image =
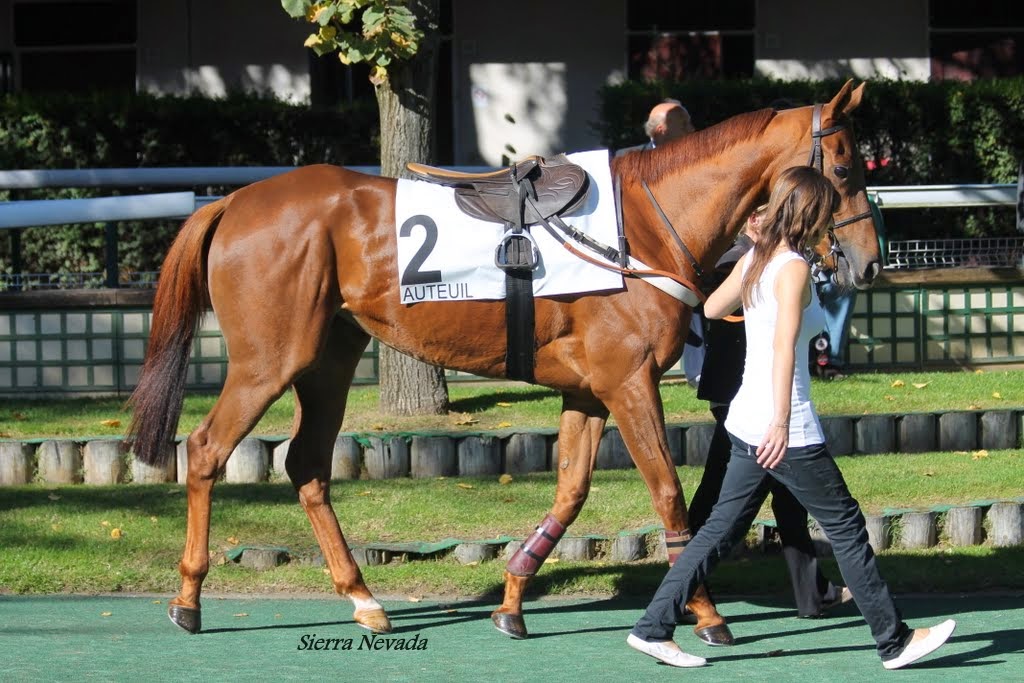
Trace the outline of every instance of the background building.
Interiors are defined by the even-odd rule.
[[[732,78],[759,75],[790,79],[841,76],[906,79],[950,78],[967,79],[1024,74],[1024,3],[999,0],[976,0],[970,3],[948,0],[862,0],[856,3],[830,3],[819,0],[720,0],[710,3],[637,0],[521,0],[515,4],[490,0],[442,0],[441,78],[438,99],[440,161],[461,164],[500,164],[501,157],[585,149],[598,145],[590,123],[596,116],[598,87],[626,79]],[[301,45],[310,29],[287,16],[276,0],[0,0],[0,92],[117,90],[220,96],[238,88],[266,92],[287,100],[329,106],[338,100],[373,96],[364,67],[345,68],[332,57],[318,58]]]

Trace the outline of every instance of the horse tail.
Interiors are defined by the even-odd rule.
[[[166,447],[175,437],[183,401],[187,365],[193,339],[200,319],[208,300],[205,266],[207,248],[215,227],[228,202],[226,198],[199,208],[189,217],[174,241],[164,261],[153,305],[149,341],[138,383],[127,403],[134,411],[125,442],[140,461],[152,465],[165,465],[172,450]]]

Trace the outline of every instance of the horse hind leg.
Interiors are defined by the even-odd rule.
[[[241,440],[256,424],[266,409],[283,391],[286,384],[273,384],[258,380],[239,365],[229,366],[224,387],[212,410],[187,439],[188,467],[186,480],[187,500],[187,522],[185,547],[179,568],[182,579],[181,592],[169,604],[168,614],[172,622],[190,633],[201,631],[201,612],[200,599],[202,584],[209,570],[209,537],[212,490],[217,477],[222,473],[231,454]]]
[[[685,501],[679,480],[672,461],[664,426],[663,410],[656,382],[642,371],[621,385],[606,402],[615,418],[624,442],[649,490],[655,510],[661,519],[665,530],[670,566],[690,538]],[[706,589],[702,584],[685,607],[698,619],[693,633],[707,644],[717,646],[734,645],[734,638],[725,620],[718,612]]]
[[[502,605],[491,614],[492,621],[498,630],[515,639],[525,639],[528,634],[522,610],[523,597],[529,580],[535,575],[567,528],[577,517],[589,493],[598,447],[608,413],[601,403],[591,397],[576,397],[564,394],[558,439],[559,449],[558,478],[554,506],[534,532],[508,562],[505,573],[505,593]]]
[[[341,596],[349,597],[356,607],[353,617],[357,624],[376,633],[389,633],[393,629],[385,611],[368,589],[348,546],[330,501],[330,484],[332,447],[343,420],[348,390],[361,355],[368,342],[368,337],[360,330],[336,319],[327,343],[327,348],[319,363],[294,383],[298,412],[295,429],[286,460],[286,471],[299,496],[299,500],[308,517],[329,569],[335,590]]]

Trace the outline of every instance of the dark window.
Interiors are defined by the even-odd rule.
[[[49,47],[73,45],[83,46],[88,45],[131,44],[136,43],[136,0],[108,0],[88,2],[45,2],[17,3],[14,7],[14,41],[18,47]]]
[[[930,0],[929,5],[931,76],[937,79],[973,80],[978,78],[1019,76],[1024,73],[1024,3],[999,0],[978,0],[968,3],[945,0]]]
[[[753,76],[754,68],[754,30],[756,21],[754,0],[723,0],[711,3],[669,3],[646,0],[629,0],[627,7],[628,78],[635,80],[681,80],[689,78],[724,78]]]
[[[973,0],[966,2],[959,0],[931,0],[929,4],[930,28],[935,29],[959,29],[997,27],[1024,26],[1024,3],[1007,0]]]
[[[1010,77],[1024,74],[1024,31],[1001,33],[984,32],[976,33],[971,32],[942,34],[933,33],[931,39],[931,74],[933,78],[944,79],[969,80],[991,77]]]
[[[71,92],[110,91],[134,92],[135,87],[135,50],[122,50],[75,52],[71,51],[49,52],[27,52],[21,54],[21,90],[29,92],[58,91]]]
[[[629,31],[714,31],[737,30],[751,31],[755,26],[755,0],[718,0],[706,3],[688,2],[669,2],[654,0],[628,0],[627,24]]]
[[[60,91],[79,92],[113,90],[134,93],[136,85],[137,0],[95,0],[79,2],[56,1],[14,2],[12,14],[17,85],[19,89],[26,91]]]
[[[0,53],[0,95],[13,92],[14,87],[13,58],[10,53]]]

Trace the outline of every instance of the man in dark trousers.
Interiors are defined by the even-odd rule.
[[[695,535],[707,519],[719,496],[731,451],[731,443],[724,425],[732,401],[741,383],[746,347],[746,339],[743,322],[707,321],[705,336],[705,356],[697,396],[710,402],[710,409],[716,421],[715,430],[708,451],[703,476],[688,509],[689,529]],[[781,539],[799,616],[803,618],[819,618],[829,608],[853,599],[847,588],[832,584],[820,571],[813,543],[808,530],[808,513],[788,490],[771,478],[772,506]],[[759,211],[748,219],[746,231],[716,264],[716,286],[724,280],[741,256],[753,246],[760,220]]]

